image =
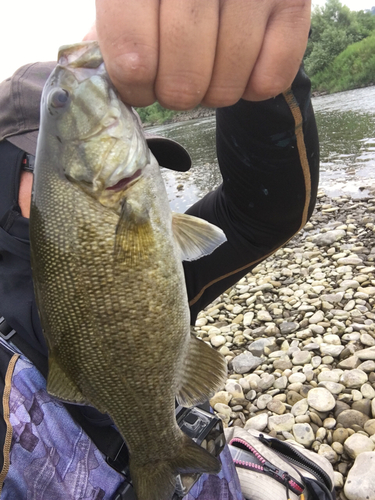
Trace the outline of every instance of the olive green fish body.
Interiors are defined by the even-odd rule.
[[[42,98],[41,121],[36,163],[30,226],[33,277],[41,321],[49,352],[48,392],[62,399],[81,404],[90,404],[111,416],[127,444],[130,452],[130,470],[139,500],[168,500],[173,494],[176,474],[180,472],[217,472],[219,468],[217,461],[183,434],[177,425],[174,412],[175,398],[187,406],[202,401],[221,386],[225,377],[225,363],[215,351],[190,336],[189,311],[181,259],[187,254],[197,256],[195,232],[217,231],[204,222],[171,213],[157,162],[148,150],[142,131],[132,112],[119,101],[106,75],[98,47],[94,42],[64,48],[60,54],[60,64],[47,82]],[[211,250],[224,240],[215,233],[209,246]]]

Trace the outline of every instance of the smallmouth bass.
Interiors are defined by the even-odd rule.
[[[221,355],[202,342],[190,335],[190,318],[182,262],[210,253],[226,239],[222,231],[202,220],[182,214],[172,214],[157,162],[148,148],[142,128],[131,108],[121,102],[107,75],[97,42],[84,42],[60,48],[58,64],[45,85],[41,105],[41,121],[36,159],[30,223],[31,258],[36,297],[49,355],[48,392],[61,399],[79,404],[89,404],[110,415],[127,444],[130,455],[130,472],[138,500],[168,500],[173,496],[177,473],[203,472],[216,473],[220,470],[219,462],[185,435],[178,427],[175,417],[175,397],[184,407],[199,404],[224,384],[227,367]]]

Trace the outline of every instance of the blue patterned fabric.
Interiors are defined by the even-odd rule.
[[[10,467],[4,483],[1,500],[110,500],[124,478],[107,464],[104,457],[78,424],[72,418],[63,405],[47,393],[45,380],[36,368],[22,355],[15,364],[10,395],[10,420],[13,430],[10,454]],[[226,447],[220,456],[222,463],[222,471],[216,476],[204,474],[183,500],[243,500],[237,475],[228,449]]]

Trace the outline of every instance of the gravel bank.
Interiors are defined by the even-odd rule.
[[[226,386],[211,399],[211,404],[226,424],[257,429],[272,434],[283,440],[292,439],[326,457],[334,466],[338,498],[352,500],[375,500],[375,366],[375,198],[353,200],[347,196],[331,199],[319,192],[317,207],[312,218],[304,230],[225,293],[198,315],[194,333],[220,351],[228,361],[229,373]]]

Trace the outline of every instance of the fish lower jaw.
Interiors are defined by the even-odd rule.
[[[138,180],[142,173],[142,169],[138,169],[134,174],[129,177],[126,177],[117,182],[115,185],[107,187],[106,190],[111,191],[116,191],[114,192],[122,191]]]

